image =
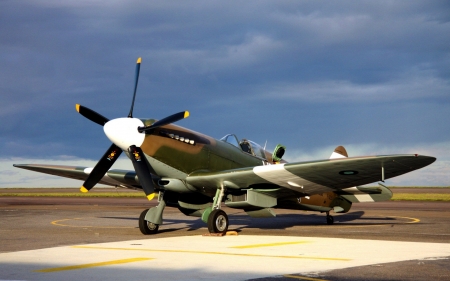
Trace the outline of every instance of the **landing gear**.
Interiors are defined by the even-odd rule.
[[[146,235],[155,234],[158,232],[159,226],[158,224],[155,224],[144,219],[149,209],[145,209],[141,214],[139,218],[139,228],[142,234]]]
[[[217,189],[212,206],[212,207],[206,209],[202,216],[202,220],[207,223],[208,229],[210,233],[214,233],[225,234],[228,229],[229,223],[227,214],[221,209],[221,203],[225,194],[225,189],[222,185],[221,187]]]
[[[326,220],[328,225],[332,225],[334,223],[334,219],[329,213],[328,211],[327,213]]]
[[[227,215],[224,211],[219,209],[214,209],[209,215],[207,225],[208,223],[208,229],[210,233],[223,233],[223,234],[227,232],[229,224]]]
[[[166,205],[164,198],[164,192],[160,190],[158,197],[158,202],[159,202],[157,206],[149,209],[144,210],[141,214],[139,218],[139,228],[142,234],[147,235],[152,234],[156,234],[158,231],[159,225],[161,225],[163,221],[163,212]]]

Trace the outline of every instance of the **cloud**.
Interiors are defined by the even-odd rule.
[[[378,102],[391,101],[389,102],[437,98],[448,99],[450,90],[450,82],[446,80],[428,75],[421,75],[417,74],[408,76],[403,79],[390,81],[384,83],[362,84],[358,84],[347,81],[322,81],[306,83],[290,84],[286,83],[278,86],[273,85],[271,89],[262,90],[255,98],[274,99],[279,99],[332,103],[344,101],[350,101],[353,103],[364,102]]]
[[[51,159],[58,155],[75,155],[93,161],[99,158],[110,144],[100,128],[75,112],[74,103],[83,104],[109,118],[125,116],[129,111],[134,75],[134,62],[138,56],[144,57],[135,108],[136,117],[160,118],[188,108],[193,116],[179,124],[216,137],[232,131],[260,142],[280,140],[291,149],[318,150],[336,142],[363,145],[367,143],[387,143],[398,146],[420,144],[424,146],[450,141],[449,113],[450,109],[450,54],[446,34],[450,34],[450,5],[441,1],[412,1],[404,2],[382,1],[341,1],[337,3],[317,1],[195,1],[168,1],[116,0],[108,2],[43,0],[45,1],[0,1],[0,102],[2,106],[0,128],[0,155],[6,159],[15,157]]]
[[[197,48],[177,49],[164,49],[148,52],[148,56],[152,57],[151,61],[155,61],[161,63],[161,65],[168,73],[172,72],[181,70],[187,74],[203,75],[220,72],[231,71],[234,69],[238,69],[250,67],[263,63],[268,56],[283,49],[282,42],[276,40],[264,34],[250,34],[243,36],[242,41],[225,43],[218,48],[208,49]],[[174,57],[179,59],[173,60]],[[163,62],[170,62],[169,64]],[[178,66],[185,66],[181,68]]]

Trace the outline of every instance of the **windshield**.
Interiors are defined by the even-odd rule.
[[[259,158],[266,159],[266,156],[263,148],[258,144],[257,143],[250,140],[244,139],[242,139],[240,143],[240,146],[244,152],[246,152]]]
[[[263,148],[258,144],[257,143],[250,140],[247,141],[251,144],[254,155],[261,158],[266,159],[265,153]]]
[[[240,148],[237,138],[234,134],[227,134],[227,135],[220,139],[220,140],[231,144],[239,148]]]
[[[220,140],[228,143],[241,149],[242,151],[257,157],[259,158],[266,159],[266,155],[264,150],[260,145],[255,142],[251,141],[252,140],[242,139],[239,143],[237,137],[233,134],[227,134],[227,135],[221,138]]]

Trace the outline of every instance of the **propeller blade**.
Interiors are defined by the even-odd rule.
[[[111,167],[123,151],[119,147],[114,144],[112,144],[93,169],[86,180],[83,185],[80,189],[83,192],[87,192],[101,180],[101,179]]]
[[[138,127],[138,130],[140,133],[157,128],[168,124],[173,123],[185,118],[189,117],[189,111],[183,111],[178,113],[177,113],[162,119],[156,122],[149,126],[142,127]]]
[[[144,154],[141,148],[134,145],[131,145],[128,150],[131,159],[136,173],[138,177],[140,183],[149,201],[154,198],[155,194],[154,195],[155,189],[154,184],[151,177],[151,168],[147,162],[145,158]]]
[[[132,115],[134,106],[136,93],[138,84],[140,69],[140,65],[142,60],[140,56],[137,60],[135,75],[135,83],[133,96],[132,103],[128,117],[130,118],[134,117]]]
[[[79,104],[76,104],[76,110],[82,115],[88,119],[102,126],[109,121],[109,119],[90,109]]]

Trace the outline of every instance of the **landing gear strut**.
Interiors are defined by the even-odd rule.
[[[224,196],[225,192],[225,188],[223,186],[219,189],[217,189],[212,208],[206,220],[202,217],[203,221],[207,222],[209,233],[226,233],[228,229],[229,223],[227,214],[222,210],[220,209],[222,200]]]
[[[326,220],[328,225],[332,225],[334,223],[334,219],[333,216],[330,215],[328,211],[327,213]]]
[[[139,228],[142,234],[146,235],[155,234],[158,232],[159,226],[162,222],[163,211],[166,205],[164,198],[164,192],[161,191],[158,196],[158,202],[159,202],[157,206],[149,209],[144,210],[141,214],[139,218]]]

